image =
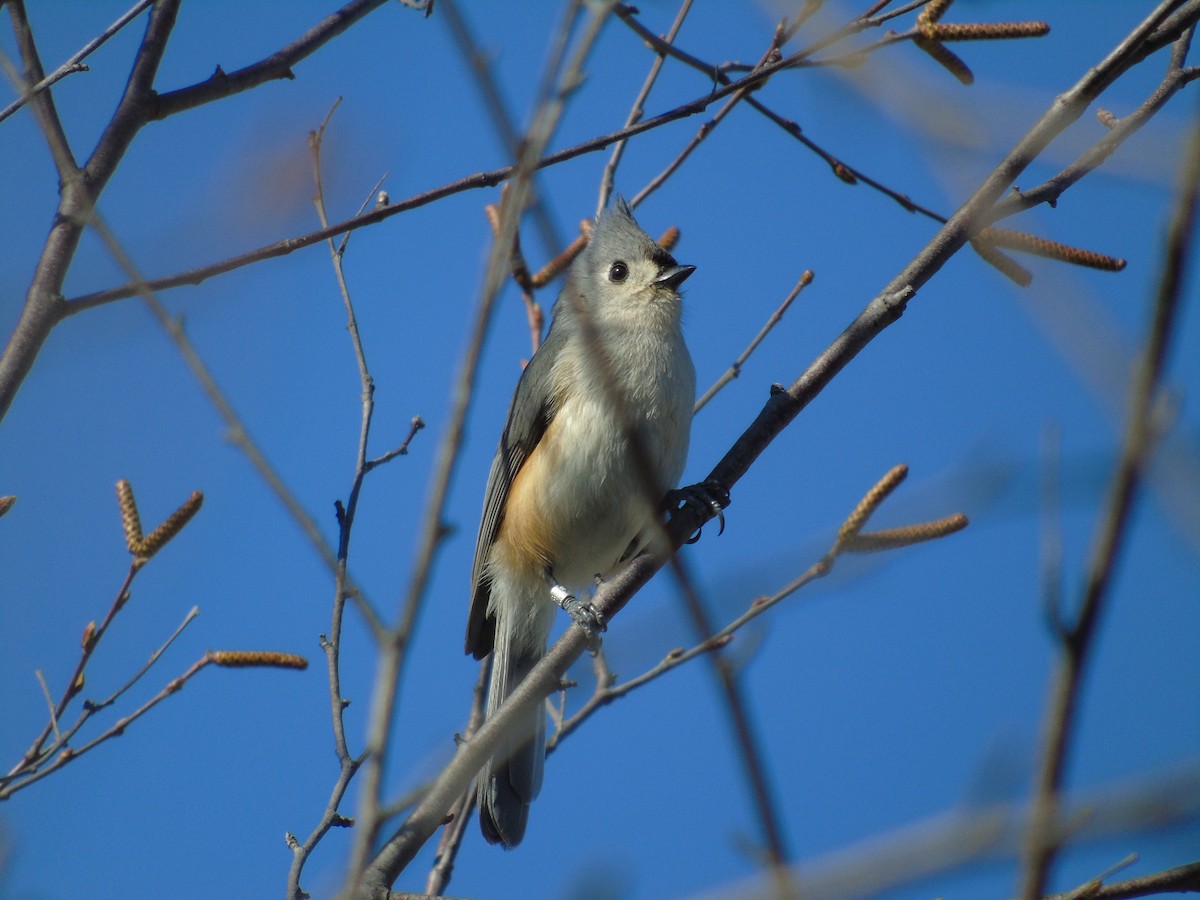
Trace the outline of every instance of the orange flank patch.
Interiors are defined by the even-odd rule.
[[[510,487],[505,507],[503,519],[492,554],[501,564],[514,569],[540,573],[551,563],[552,524],[547,518],[542,494],[551,477],[554,464],[553,437],[556,423],[552,421],[546,432],[519,470]]]

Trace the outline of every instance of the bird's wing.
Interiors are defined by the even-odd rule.
[[[509,410],[507,422],[489,474],[472,571],[472,596],[467,628],[466,651],[480,660],[492,651],[496,623],[487,614],[491,585],[485,571],[488,554],[501,526],[510,488],[519,470],[539,443],[556,410],[557,404],[550,386],[551,372],[562,343],[552,328],[525,368],[519,381]]]

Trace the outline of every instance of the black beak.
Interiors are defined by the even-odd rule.
[[[663,270],[655,280],[655,284],[662,285],[677,290],[684,281],[695,271],[696,267],[689,265],[679,265],[669,267]]]

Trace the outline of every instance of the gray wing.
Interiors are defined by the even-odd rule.
[[[510,487],[521,467],[539,442],[558,406],[549,385],[551,371],[562,344],[553,327],[525,368],[518,383],[509,411],[505,428],[490,470],[472,570],[472,596],[467,626],[466,651],[479,660],[493,649],[495,621],[487,615],[491,584],[485,573],[487,556],[500,528]]]

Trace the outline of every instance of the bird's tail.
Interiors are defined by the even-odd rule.
[[[529,808],[541,789],[545,752],[545,713],[541,703],[530,714],[514,724],[505,740],[478,777],[478,802],[482,830],[487,841],[511,848],[519,844],[525,833]],[[497,617],[486,717],[491,717],[545,653],[545,634],[530,635],[527,621],[523,630],[514,620],[515,616],[503,614]],[[543,600],[546,606],[553,610],[548,600]]]

